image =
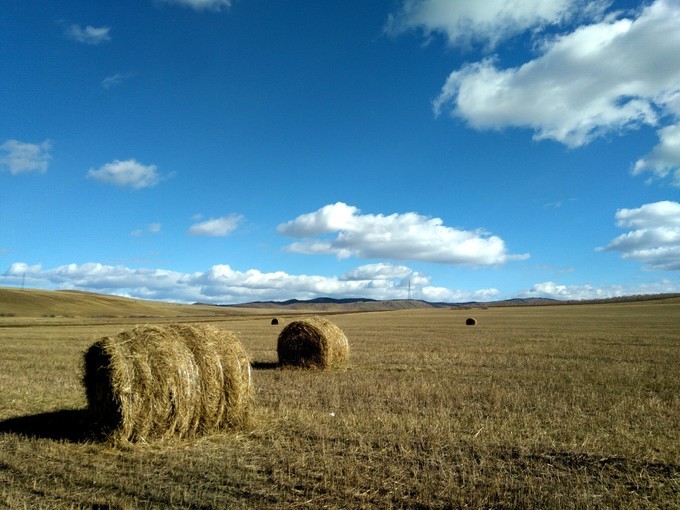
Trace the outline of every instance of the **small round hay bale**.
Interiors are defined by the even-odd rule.
[[[277,351],[280,365],[286,365],[307,368],[319,368],[323,369],[333,366],[345,364],[349,357],[349,342],[340,328],[323,317],[314,316],[309,318],[291,322],[285,326],[279,335],[277,345]]]
[[[241,428],[248,423],[252,401],[249,360],[239,341],[233,333],[205,325],[190,325],[175,324],[164,326],[141,326],[112,337],[104,337],[93,344],[84,354],[84,373],[83,378],[93,429],[116,442],[144,442],[157,439],[190,437],[230,428]]]
[[[467,317],[465,324],[469,326],[472,326],[477,324],[477,320],[475,318],[469,317],[468,319]]]
[[[277,325],[279,324],[279,320],[277,318],[273,318],[271,321],[271,325]]]

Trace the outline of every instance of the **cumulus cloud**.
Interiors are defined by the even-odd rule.
[[[621,209],[617,211],[616,218],[618,227],[632,230],[615,238],[606,248],[599,248],[600,251],[619,251],[624,259],[630,259],[642,262],[647,269],[656,270],[680,270],[680,202],[661,201],[656,203],[646,204],[636,209]]]
[[[670,177],[672,186],[676,187],[680,187],[680,123],[675,125],[667,126],[658,131],[660,141],[658,145],[654,147],[650,153],[637,161],[633,169],[633,174],[638,175],[644,172],[652,172],[654,178],[662,179],[666,177]]]
[[[90,178],[106,184],[110,184],[121,187],[130,187],[134,189],[139,189],[156,186],[161,180],[160,176],[155,165],[144,165],[138,162],[134,159],[122,161],[115,160],[102,166],[97,169],[89,169],[87,176]]]
[[[289,274],[283,271],[265,272],[254,269],[243,271],[236,270],[227,265],[215,265],[202,272],[186,273],[150,268],[132,268],[95,263],[69,264],[46,270],[39,264],[31,265],[22,262],[12,264],[0,277],[0,286],[18,286],[24,284],[28,287],[47,289],[66,289],[90,291],[138,298],[187,303],[200,302],[219,304],[242,303],[252,301],[299,299],[311,299],[319,297],[359,297],[377,299],[404,299],[408,297],[408,281],[411,280],[412,298],[430,301],[451,303],[503,299],[499,289],[457,290],[429,284],[429,278],[402,266],[378,265],[371,264],[357,268],[340,277],[330,276]],[[588,285],[564,285],[552,282],[539,283],[520,293],[516,297],[548,297],[565,300],[593,299],[638,294],[670,293],[679,291],[678,285],[668,280],[632,287],[610,286],[599,288]]]
[[[231,5],[231,0],[161,0],[167,3],[189,7],[197,11],[219,11],[225,8],[229,8]]]
[[[518,294],[518,297],[548,298],[567,301],[572,300],[577,301],[582,300],[603,299],[626,296],[671,293],[676,293],[680,290],[678,284],[667,279],[657,282],[642,284],[635,286],[613,285],[608,285],[600,287],[596,287],[588,284],[580,285],[569,285],[559,284],[551,281],[538,283],[534,285],[529,289]]]
[[[575,0],[457,0],[406,0],[397,12],[389,16],[386,27],[387,32],[394,35],[410,30],[419,29],[428,37],[436,33],[444,34],[451,45],[468,43],[477,40],[486,42],[493,46],[503,39],[539,26],[558,24],[578,16],[595,16],[601,13],[608,2]]]
[[[634,19],[607,19],[599,23],[582,26],[570,33],[544,42],[541,56],[516,68],[500,69],[492,58],[464,66],[450,75],[434,105],[435,113],[448,112],[467,121],[473,127],[479,129],[511,126],[528,127],[534,130],[536,139],[552,139],[573,147],[587,144],[596,137],[607,133],[636,128],[643,124],[658,125],[660,113],[672,113],[676,103],[675,97],[680,90],[680,60],[676,57],[680,51],[680,4],[674,0],[657,0]]]
[[[47,171],[48,165],[50,157],[51,141],[47,140],[39,144],[35,144],[27,143],[16,140],[7,140],[0,145],[0,169],[6,169],[13,175],[24,173],[36,172],[43,173]]]
[[[483,302],[498,299],[501,294],[499,290],[494,288],[482,289],[476,291],[454,290],[442,287],[428,286],[424,286],[419,293],[423,300],[435,303],[453,303],[478,301]]]
[[[314,212],[301,215],[292,221],[279,225],[278,232],[283,235],[303,239],[286,247],[289,252],[312,254],[332,254],[341,259],[351,257],[367,259],[374,258],[483,266],[503,264],[510,260],[526,259],[529,255],[510,255],[502,239],[480,230],[468,231],[445,226],[440,218],[430,218],[413,212],[387,215],[361,214],[356,207],[339,202],[335,204],[325,206]]]
[[[263,300],[310,299],[318,297],[360,297],[378,299],[406,299],[409,275],[415,296],[418,287],[427,285],[429,278],[402,266],[391,267],[387,264],[360,267],[343,276],[297,275],[281,271],[265,272],[255,269],[240,271],[224,264],[215,265],[203,272],[183,273],[159,269],[134,269],[97,263],[69,264],[46,270],[40,265],[30,265],[23,263],[14,263],[0,278],[0,285],[16,285],[24,283],[32,287],[59,289],[75,289],[129,296],[133,297],[181,302],[236,303]],[[453,292],[449,295],[465,295]],[[423,297],[429,294],[422,292]]]
[[[235,214],[208,220],[192,225],[189,229],[188,233],[191,235],[218,237],[224,237],[228,235],[236,229],[238,225],[243,219],[242,215]]]
[[[73,24],[67,27],[66,26],[65,34],[68,38],[81,43],[92,45],[97,45],[103,42],[107,42],[111,40],[109,33],[110,31],[110,27],[94,27],[89,25],[84,28],[77,24]]]
[[[564,285],[549,281],[535,284],[528,290],[523,293],[521,297],[526,297],[545,298],[561,300],[573,300],[602,299],[626,295],[626,290],[621,286],[612,286],[605,288],[596,288],[590,285]]]
[[[379,280],[402,279],[413,276],[413,271],[406,266],[401,265],[397,266],[385,263],[377,263],[375,264],[369,264],[361,266],[351,271],[340,277],[341,280],[349,281],[366,280]]]

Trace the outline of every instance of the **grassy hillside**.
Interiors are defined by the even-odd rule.
[[[19,318],[118,318],[132,319],[185,317],[214,317],[257,314],[262,315],[289,315],[319,313],[383,312],[405,310],[425,310],[438,308],[445,309],[471,310],[470,313],[488,307],[545,305],[547,304],[562,305],[568,304],[550,300],[512,300],[490,303],[478,303],[453,307],[442,303],[430,303],[419,300],[364,301],[350,302],[298,302],[288,303],[266,302],[256,302],[239,305],[221,306],[202,304],[177,304],[77,291],[51,291],[0,287],[0,318],[14,317]],[[634,296],[626,298],[617,298],[621,303],[649,301],[680,302],[678,295],[660,295],[658,296]],[[598,304],[614,304],[613,300],[605,300]]]
[[[206,305],[190,305],[166,303],[76,291],[49,291],[29,289],[0,288],[0,317],[65,317],[98,318],[112,317],[119,318],[172,317],[234,315],[230,310]]]

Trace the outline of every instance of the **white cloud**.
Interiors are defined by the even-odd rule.
[[[428,38],[435,33],[445,34],[451,45],[468,43],[476,40],[487,41],[492,47],[501,40],[539,26],[557,24],[578,16],[594,17],[600,14],[608,2],[576,0],[445,0],[406,0],[399,11],[388,18],[386,30],[391,35],[414,29],[421,29]]]
[[[97,169],[90,169],[87,175],[88,177],[106,184],[110,184],[122,187],[130,187],[134,189],[139,189],[156,186],[161,180],[155,165],[144,165],[133,159],[123,161],[115,160],[102,166]]]
[[[490,301],[499,299],[500,291],[493,288],[487,289],[483,289],[476,291],[452,290],[443,287],[425,286],[419,292],[418,297],[430,302],[456,303],[478,301]]]
[[[126,74],[116,73],[112,75],[105,78],[102,82],[102,87],[108,90],[114,88],[118,86],[130,76]]]
[[[619,209],[616,214],[617,226],[624,228],[638,227],[643,228],[656,228],[662,226],[675,226],[680,227],[680,203],[669,201],[661,201],[656,203],[646,204],[639,208],[635,209]]]
[[[407,281],[402,276],[411,275],[414,294],[418,287],[427,283],[429,278],[402,267],[390,268],[388,264],[372,270],[377,273],[375,278],[371,277],[371,269],[363,267],[349,273],[355,276],[361,273],[361,278],[309,275],[292,275],[282,271],[264,272],[254,269],[243,271],[234,270],[228,265],[214,265],[205,272],[183,273],[158,269],[133,269],[122,266],[105,265],[98,263],[70,264],[51,269],[43,269],[41,265],[28,265],[24,263],[14,263],[0,278],[0,285],[18,285],[25,282],[27,286],[49,289],[76,289],[135,297],[183,302],[234,303],[263,300],[311,299],[318,297],[358,297],[378,299],[403,299],[407,297]],[[391,273],[394,277],[386,277]]]
[[[161,223],[152,223],[141,229],[135,229],[129,234],[133,237],[140,237],[146,234],[155,234],[160,233],[161,229]]]
[[[34,265],[29,265],[25,263],[19,262],[21,263],[13,263],[8,269],[5,274],[6,277],[22,277],[26,274],[39,274],[42,268],[40,264]]]
[[[621,228],[628,228],[635,229],[617,237],[605,248],[599,248],[598,251],[617,251],[621,253],[623,258],[641,261],[647,269],[658,270],[680,270],[680,202],[662,201],[657,203],[646,204],[636,209],[621,209],[616,212],[617,225]]]
[[[467,231],[445,226],[440,218],[431,218],[414,213],[383,215],[361,215],[356,207],[340,202],[325,206],[315,212],[304,214],[295,219],[279,226],[277,231],[282,235],[305,239],[289,245],[286,250],[290,252],[310,254],[333,254],[340,258],[356,257],[366,259],[376,258],[381,259],[406,260],[478,266],[503,264],[510,260],[526,259],[529,255],[510,255],[502,239],[479,230]]]
[[[231,5],[231,0],[161,0],[166,3],[179,5],[189,7],[197,11],[219,11],[223,8],[229,8]]]
[[[111,28],[107,27],[94,27],[89,25],[84,28],[77,24],[72,24],[66,28],[65,34],[68,38],[81,43],[93,45],[97,45],[103,42],[106,42],[111,40],[109,33]]]
[[[635,19],[612,19],[579,28],[573,32],[545,42],[541,56],[517,68],[499,69],[493,59],[467,65],[451,74],[434,104],[435,112],[449,111],[453,116],[462,118],[478,129],[512,126],[529,127],[535,130],[535,139],[552,139],[573,147],[585,144],[606,133],[635,128],[643,124],[656,125],[660,119],[659,112],[669,113],[669,107],[674,109],[680,81],[680,5],[676,0],[657,0]]]
[[[624,287],[614,286],[607,288],[599,289],[589,285],[573,285],[569,286],[550,282],[542,282],[534,285],[527,291],[523,293],[522,297],[547,298],[561,300],[572,300],[601,299],[626,295]]]
[[[633,175],[638,175],[643,172],[647,171],[651,171],[655,177],[660,179],[669,176],[671,177],[671,184],[675,187],[680,187],[680,123],[675,125],[667,126],[658,131],[660,142],[649,154],[636,162],[633,171]]]
[[[351,281],[366,280],[379,280],[402,279],[412,276],[414,272],[409,268],[402,265],[396,266],[384,263],[371,264],[363,265],[351,271],[340,277],[341,280]]]
[[[596,287],[587,284],[583,285],[564,285],[549,281],[535,284],[529,290],[519,293],[517,297],[531,298],[548,298],[560,300],[582,300],[603,299],[626,296],[671,293],[676,293],[680,291],[678,284],[666,279],[653,283],[642,284],[635,286],[611,285],[600,287]]]
[[[228,235],[236,229],[238,225],[243,219],[242,215],[235,214],[208,220],[192,225],[189,229],[188,233],[191,235],[197,235],[217,237],[224,237]]]
[[[13,176],[22,173],[36,172],[43,173],[47,171],[48,166],[48,162],[50,158],[51,141],[47,140],[39,144],[35,144],[27,143],[16,140],[7,140],[0,145],[0,168],[6,168]]]
[[[377,299],[404,299],[408,297],[408,279],[403,266],[369,265],[358,268],[348,273],[353,275],[364,274],[360,279],[343,277],[312,275],[293,275],[282,271],[262,272],[256,269],[238,271],[227,265],[216,265],[203,272],[187,273],[149,268],[134,269],[119,265],[106,265],[98,263],[70,264],[46,270],[39,264],[14,263],[0,277],[0,286],[17,286],[25,284],[28,288],[81,290],[147,299],[188,303],[197,302],[224,304],[258,301],[297,299],[311,299],[319,297],[357,297]],[[552,282],[539,283],[520,293],[517,297],[551,297],[557,299],[590,299],[639,294],[671,293],[680,291],[678,284],[666,279],[659,282],[640,285],[636,287],[610,286],[599,288],[588,285],[563,285]],[[412,272],[410,278],[413,299],[452,303],[503,299],[498,289],[458,290],[429,285],[429,277]],[[395,278],[385,278],[391,272]],[[373,271],[375,278],[370,278]]]

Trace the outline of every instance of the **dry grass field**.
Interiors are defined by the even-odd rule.
[[[276,368],[276,341],[280,329],[299,316],[279,315],[280,325],[271,325],[272,311],[236,311],[210,317],[172,316],[171,309],[153,318],[0,316],[0,507],[15,508],[560,508],[680,508],[680,299],[634,303],[491,308],[470,311],[442,309],[336,314],[327,317],[344,330],[352,349],[348,368],[322,371]],[[82,353],[96,340],[145,322],[171,322],[205,322],[235,332],[253,360],[255,393],[254,419],[247,430],[190,440],[116,447],[89,439],[81,374]],[[478,325],[465,326],[465,319],[473,314]]]

